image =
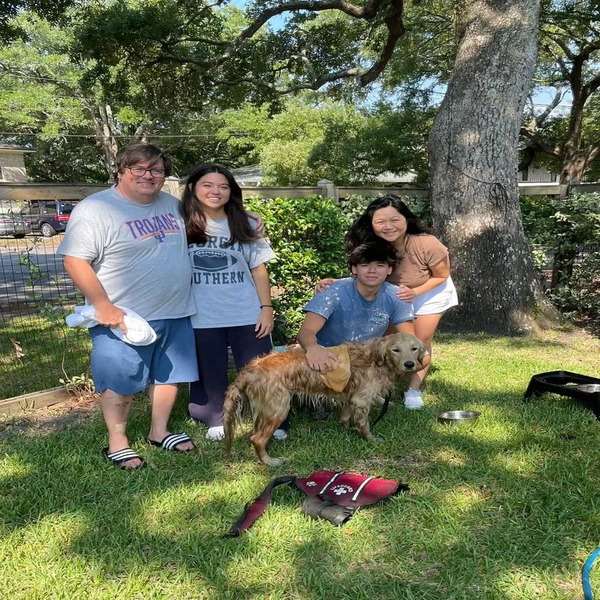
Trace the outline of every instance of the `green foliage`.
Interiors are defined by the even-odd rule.
[[[587,327],[596,335],[600,335],[600,246],[596,246],[596,250],[585,254],[583,258],[575,262],[570,280],[565,284],[552,291],[551,296],[552,300],[565,316],[573,320],[578,324]]]
[[[249,199],[247,208],[256,212],[264,218],[267,234],[278,259],[269,263],[268,267],[274,292],[274,304],[276,308],[276,330],[274,335],[276,343],[285,343],[295,337],[303,320],[302,308],[311,297],[316,283],[324,277],[340,277],[349,274],[345,266],[344,241],[347,222],[338,203],[331,199],[314,196],[306,198]]]
[[[107,173],[96,143],[100,125],[100,107],[104,105],[99,86],[94,84],[86,88],[82,82],[90,63],[69,55],[75,38],[71,28],[53,26],[48,22],[29,13],[22,13],[15,21],[26,35],[25,39],[0,48],[0,61],[5,75],[0,81],[0,121],[4,130],[18,134],[2,141],[25,144],[36,152],[26,158],[30,176],[48,181],[93,182],[106,181]]]
[[[461,6],[462,0],[422,0],[418,2],[405,3],[404,19],[406,32],[401,41],[399,50],[394,54],[387,69],[382,75],[385,86],[390,90],[400,85],[405,91],[414,90],[432,89],[437,85],[447,82],[453,67],[459,33]]]
[[[290,186],[299,185],[314,185],[321,179],[325,178],[337,180],[335,171],[331,169],[332,161],[325,163],[311,163],[311,155],[317,146],[323,143],[328,123],[340,122],[346,138],[354,128],[352,122],[360,118],[358,110],[344,104],[331,102],[313,103],[309,95],[288,101],[281,112],[272,115],[272,105],[263,104],[260,108],[247,107],[239,111],[229,111],[222,116],[226,124],[223,130],[222,137],[229,136],[229,145],[245,150],[247,154],[247,161],[260,163],[267,184]],[[344,138],[336,140],[338,145],[343,144]],[[332,155],[334,150],[330,148]]]
[[[402,173],[414,170],[423,181],[427,173],[427,160],[426,141],[435,110],[405,101],[398,108],[382,102],[369,107],[345,102],[316,101],[313,94],[304,94],[278,107],[268,104],[223,112],[220,116],[223,122],[219,136],[227,145],[231,154],[237,151],[244,164],[260,163],[266,184],[281,185],[314,185],[322,178],[348,185],[374,182],[382,172]]]
[[[22,24],[14,20],[14,17],[26,10],[32,11],[45,18],[54,22],[59,22],[64,20],[66,10],[73,4],[73,0],[3,0],[1,4],[0,19],[0,43],[2,43],[25,37],[27,33],[22,29]]]
[[[66,377],[59,380],[62,385],[64,385],[66,390],[74,395],[78,398],[84,398],[92,396],[95,391],[95,387],[89,373],[85,372],[79,375],[74,375],[70,377]]]
[[[527,238],[531,244],[539,244],[543,245],[551,243],[553,234],[553,223],[551,219],[556,210],[554,205],[555,199],[551,196],[520,196],[520,202],[522,218],[522,222]]]
[[[567,96],[568,101],[546,112],[538,106],[531,104],[524,124],[528,131],[525,141],[528,150],[535,158],[535,163],[549,165],[553,172],[562,172],[567,180],[573,177],[584,179],[592,176],[587,170],[592,166],[597,177],[600,145],[598,141],[599,125],[599,105],[597,94],[600,84],[600,33],[596,25],[600,17],[600,4],[595,0],[543,0],[541,4],[539,50],[533,86],[533,92],[553,90]]]
[[[574,193],[565,198],[542,196],[525,196],[521,198],[521,205],[523,225],[529,239],[532,243],[549,245],[556,251],[576,250],[583,245],[600,244],[600,193],[578,194]]]
[[[554,256],[554,280],[555,285],[550,294],[552,301],[562,313],[580,323],[588,325],[595,331],[600,331],[600,193],[573,194],[564,199],[553,197],[522,197],[521,201],[524,227],[530,243],[542,245],[543,249],[537,248],[537,267],[547,261],[548,256]]]
[[[337,113],[324,115],[324,130],[322,138],[314,147],[309,157],[309,166],[326,174],[327,178],[337,182],[352,184],[372,182],[383,172],[400,173],[412,171],[416,173],[419,180],[423,181],[426,177],[428,169],[427,148],[427,137],[433,121],[435,110],[407,102],[403,102],[394,107],[384,103],[379,103],[371,108],[358,111],[349,107],[341,116]]]
[[[115,46],[93,37],[99,44],[100,60],[85,51],[86,38],[82,36],[86,18],[102,7],[98,5],[71,9],[72,24],[59,28],[29,13],[22,13],[15,21],[27,36],[23,39],[0,48],[0,67],[4,75],[0,81],[0,129],[15,133],[0,140],[24,145],[36,151],[26,158],[30,177],[39,180],[65,182],[103,182],[113,173],[111,161],[118,146],[139,138],[155,141],[172,154],[177,170],[184,172],[200,158],[228,164],[232,162],[227,145],[215,135],[219,121],[215,114],[217,107],[230,105],[231,100],[208,99],[201,92],[204,86],[185,77],[184,68],[163,64],[155,65],[147,71],[131,65]],[[147,6],[147,14],[153,26],[158,15],[167,24],[169,18]],[[119,15],[129,24],[131,14],[118,5]],[[116,61],[103,60],[102,51],[114,57]],[[103,33],[95,30],[94,36]]]
[[[75,135],[79,135],[83,137],[68,137],[61,135],[35,138],[23,135],[23,139],[36,151],[25,155],[25,162],[29,179],[33,181],[39,181],[61,183],[67,182],[74,183],[104,183],[107,179],[107,173],[99,152],[98,146],[89,135],[89,129],[72,127],[68,129]]]

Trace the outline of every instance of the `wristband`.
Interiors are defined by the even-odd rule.
[[[271,308],[273,308],[273,305],[261,305],[260,307],[261,309],[266,307]]]

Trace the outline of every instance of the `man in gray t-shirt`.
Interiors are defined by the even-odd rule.
[[[99,325],[90,329],[92,344],[91,369],[96,389],[101,395],[101,404],[108,431],[109,444],[102,452],[110,462],[124,469],[137,469],[145,464],[143,458],[129,447],[126,425],[134,394],[145,390],[148,385],[152,409],[151,426],[147,442],[171,451],[189,451],[195,447],[188,434],[172,434],[167,427],[176,396],[178,383],[194,381],[198,378],[193,333],[189,317],[196,311],[191,292],[191,269],[187,254],[186,233],[177,198],[160,191],[170,173],[171,162],[158,147],[147,144],[134,144],[120,150],[117,156],[116,186],[84,199],[74,208],[58,253],[64,255],[65,269],[93,308]],[[119,328],[126,334],[125,309],[130,309],[148,321],[159,337],[156,341],[144,346],[130,345],[115,335],[110,328]]]
[[[393,249],[387,242],[374,242],[357,247],[350,255],[348,259],[354,277],[335,281],[325,290],[316,294],[304,309],[306,313],[305,319],[297,337],[298,341],[306,352],[308,363],[313,369],[325,372],[333,369],[338,358],[326,349],[347,342],[359,342],[392,333],[401,332],[410,333],[412,328],[408,325],[414,318],[412,304],[399,300],[396,296],[397,287],[385,281],[396,261]]]

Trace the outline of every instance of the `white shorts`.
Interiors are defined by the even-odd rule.
[[[446,281],[432,289],[424,293],[417,296],[413,302],[415,316],[434,314],[439,314],[443,313],[452,307],[458,305],[458,299],[456,290],[451,278],[450,276]]]

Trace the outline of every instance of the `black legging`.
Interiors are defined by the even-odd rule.
[[[272,344],[270,336],[262,338],[256,338],[255,325],[205,329],[194,329],[197,356],[199,369],[199,381],[191,383],[190,388],[189,414],[193,418],[204,423],[210,427],[222,425],[222,416],[225,391],[228,385],[228,346],[231,349],[235,365],[238,371],[254,358],[262,354],[266,354],[272,350]],[[281,428],[287,430],[290,426],[287,418]]]

